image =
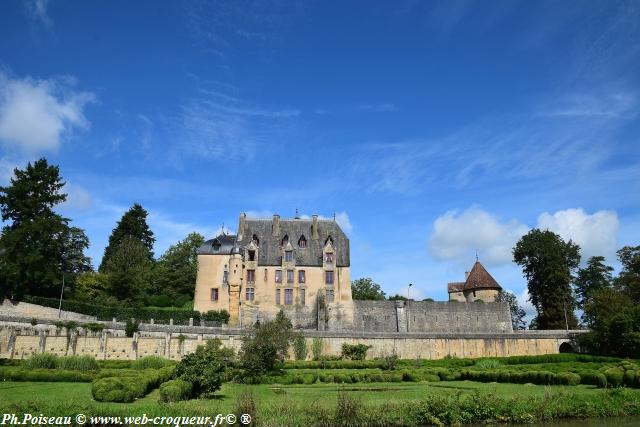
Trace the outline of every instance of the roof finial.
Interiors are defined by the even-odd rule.
[[[334,223],[336,220],[336,214],[334,211],[333,217]]]
[[[478,252],[476,249],[476,262],[480,261],[479,260],[478,256]]]
[[[222,235],[225,235],[224,226],[224,222],[222,222],[221,231]]]
[[[293,219],[300,219],[299,214],[298,208],[295,208],[295,218]]]

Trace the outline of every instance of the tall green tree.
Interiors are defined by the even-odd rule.
[[[152,263],[148,258],[148,250],[139,240],[131,236],[125,236],[118,245],[104,268],[104,272],[108,275],[108,288],[110,295],[116,298],[122,303],[130,305],[141,305],[147,293],[149,287]]]
[[[506,302],[509,304],[510,312],[511,316],[512,326],[514,330],[522,330],[526,328],[526,323],[524,319],[526,315],[525,310],[520,307],[516,297],[513,293],[506,291],[501,290],[498,295],[495,301],[502,302]]]
[[[382,290],[380,285],[376,283],[370,278],[361,278],[351,282],[352,300],[385,300],[385,294]]]
[[[105,271],[106,266],[116,250],[125,237],[130,237],[139,241],[147,252],[147,257],[149,261],[153,261],[153,246],[155,239],[147,223],[147,219],[148,213],[141,205],[136,203],[124,214],[110,235],[108,244],[105,249],[103,258],[99,268],[101,272]]]
[[[614,283],[617,288],[631,298],[635,304],[640,304],[640,246],[626,246],[617,251],[618,258],[622,266],[619,276],[615,279]]]
[[[42,158],[22,170],[16,168],[8,186],[0,188],[0,211],[3,221],[8,224],[3,227],[0,242],[0,297],[21,298],[25,295],[58,296],[63,273],[71,283],[75,274],[84,271],[91,270],[90,262],[83,252],[88,246],[88,240],[83,230],[69,226],[69,219],[62,217],[54,211],[55,206],[66,200],[66,195],[62,191],[64,184],[57,166],[49,165],[46,159]]]
[[[288,350],[293,337],[292,323],[281,310],[277,315],[275,319],[261,323],[256,323],[252,332],[243,337],[240,355],[241,364],[250,374],[257,375],[265,374],[282,366],[288,355]]]
[[[592,256],[587,262],[585,267],[578,270],[574,282],[576,292],[578,308],[584,310],[585,306],[592,300],[593,296],[596,291],[608,288],[612,285],[612,276],[613,268],[605,264],[605,258],[601,256]],[[589,323],[587,317],[588,315],[585,311],[582,317],[584,322]]]
[[[193,300],[198,265],[197,262],[197,250],[204,242],[206,238],[198,233],[193,232],[184,239],[176,244],[169,247],[156,263],[154,268],[153,293],[157,295],[164,295],[172,298],[174,301],[182,299]]]
[[[560,329],[577,327],[577,320],[574,313],[575,299],[571,289],[572,273],[578,266],[580,261],[579,247],[570,240],[566,242],[558,235],[548,230],[533,229],[519,240],[513,251],[514,262],[522,267],[524,275],[527,280],[530,299],[537,312],[535,323],[539,329]]]

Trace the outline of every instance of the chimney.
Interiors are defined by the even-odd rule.
[[[239,228],[238,233],[238,241],[242,241],[245,232],[245,228],[246,224],[245,222],[246,216],[246,212],[245,214],[244,212],[240,214]]]
[[[312,239],[316,240],[319,238],[318,229],[318,224],[317,219],[318,221],[318,215],[313,215],[312,218]]]
[[[468,272],[467,270],[465,273],[465,281],[467,280],[470,274],[469,270]]]
[[[272,228],[272,236],[276,237],[280,235],[280,217],[277,213],[273,215]]]

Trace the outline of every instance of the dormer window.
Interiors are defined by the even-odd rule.
[[[248,257],[249,261],[255,261],[255,250],[248,250]]]
[[[256,234],[254,234],[252,238],[252,242],[254,242],[257,247],[259,244],[259,240]]]
[[[212,244],[212,249],[213,247],[214,252],[218,252],[221,246],[220,242],[216,239],[217,240],[214,240]]]
[[[281,244],[283,247],[286,246],[289,241],[288,235],[285,235],[282,240],[281,243]]]
[[[298,242],[298,246],[301,248],[306,248],[307,241],[304,235],[302,235],[299,240]]]
[[[325,253],[325,262],[328,263],[333,263],[334,261],[334,254],[331,252],[327,252],[329,253]]]
[[[285,262],[292,262],[293,260],[293,251],[285,251]]]
[[[331,244],[329,245],[333,246],[333,240],[331,236],[330,236],[326,239],[325,243],[325,247],[327,244]]]

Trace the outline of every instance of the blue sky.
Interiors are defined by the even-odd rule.
[[[404,292],[411,281],[414,296],[446,299],[446,282],[461,280],[476,254],[501,284],[526,299],[521,271],[511,263],[510,250],[521,235],[534,226],[549,228],[582,244],[584,256],[603,254],[612,261],[619,246],[640,244],[640,71],[640,4],[636,1],[446,1],[350,2],[278,1],[98,2],[29,0],[1,2],[0,16],[0,180],[6,184],[14,167],[43,156],[61,167],[70,199],[60,210],[90,235],[92,261],[97,265],[112,227],[129,205],[139,202],[149,211],[158,254],[193,230],[212,237],[223,223],[234,230],[240,211],[256,216],[314,214],[337,218],[351,239],[352,277],[371,276],[389,293]]]

